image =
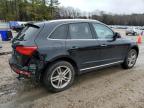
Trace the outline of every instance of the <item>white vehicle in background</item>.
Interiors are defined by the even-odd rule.
[[[139,29],[135,27],[131,27],[127,29],[126,30],[126,35],[130,35],[128,34],[132,35],[137,36],[135,35],[141,34],[142,31]]]
[[[141,27],[140,31],[141,29],[141,35],[143,35],[144,37],[144,27]]]

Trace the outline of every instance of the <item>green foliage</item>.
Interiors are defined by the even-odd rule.
[[[56,14],[57,6],[59,5],[58,0],[0,0],[0,20],[10,21],[11,20],[15,20],[28,21],[32,21],[47,20],[55,18]]]

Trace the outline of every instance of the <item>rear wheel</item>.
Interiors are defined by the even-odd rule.
[[[123,68],[127,69],[131,68],[135,65],[137,58],[138,55],[136,50],[135,49],[131,49],[128,53],[128,54],[125,59],[124,63],[122,65]]]
[[[64,90],[68,88],[72,85],[73,81],[74,81],[75,71],[73,67],[69,62],[63,61],[59,61],[53,64],[46,70],[45,75],[43,80],[45,85],[49,91],[54,92],[59,92]]]

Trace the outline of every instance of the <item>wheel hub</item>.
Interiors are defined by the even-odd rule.
[[[137,57],[137,55],[135,51],[131,51],[129,54],[128,59],[128,63],[129,67],[133,66],[135,64]]]
[[[51,84],[54,86],[52,87],[59,88],[63,88],[68,85],[71,79],[72,75],[70,68],[65,66],[59,66],[61,67],[57,67],[52,73],[51,78]]]

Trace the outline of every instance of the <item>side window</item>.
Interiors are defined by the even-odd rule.
[[[50,38],[55,39],[66,39],[67,35],[67,25],[62,25],[58,27],[57,27],[53,33],[51,34]]]
[[[69,24],[69,32],[71,39],[93,39],[93,37],[88,23],[76,23],[74,24]]]
[[[95,30],[98,38],[101,39],[112,39],[114,34],[112,30],[105,26],[101,24],[93,24]]]

